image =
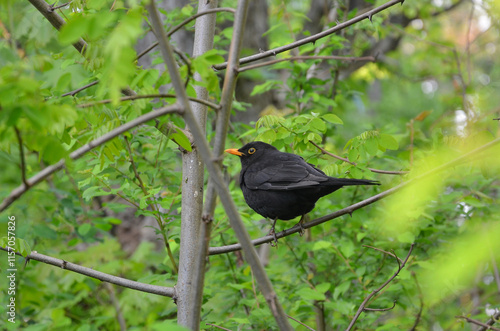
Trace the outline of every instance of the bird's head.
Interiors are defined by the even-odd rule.
[[[252,163],[259,159],[268,151],[276,151],[277,149],[273,146],[263,142],[257,141],[248,143],[239,149],[226,149],[225,152],[235,155],[239,156],[243,167],[247,166]]]

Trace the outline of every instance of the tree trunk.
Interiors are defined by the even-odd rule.
[[[177,285],[178,323],[192,330],[199,330],[204,276],[204,256],[200,255],[203,240],[200,236],[202,210],[203,206],[203,183],[204,167],[195,145],[192,152],[183,153],[182,203],[181,222],[181,234],[178,281]],[[199,17],[196,22],[193,52],[193,57],[200,55],[213,48],[216,13]],[[191,107],[199,125],[204,130],[206,126],[206,117],[207,111],[206,106],[197,103],[191,103]],[[217,0],[208,1],[200,0],[198,10],[200,12],[217,7]],[[199,86],[195,86],[198,98],[206,100],[208,96],[206,89]],[[196,74],[194,80],[201,80]]]

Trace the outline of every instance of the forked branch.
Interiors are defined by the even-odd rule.
[[[396,272],[385,282],[379,287],[373,291],[364,299],[350,323],[346,331],[350,331],[363,311],[374,311],[374,309],[365,308],[372,297],[378,293],[390,283],[394,280],[394,279],[400,272],[403,269],[411,255],[414,245],[412,244],[407,255],[405,259],[401,264],[399,258],[395,257],[398,263],[398,268]],[[376,309],[379,311],[389,310],[395,307],[393,306],[392,308],[384,309]]]

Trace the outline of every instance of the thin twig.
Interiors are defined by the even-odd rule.
[[[309,43],[313,43],[319,39],[344,29],[354,24],[366,19],[370,19],[371,21],[372,16],[386,9],[399,3],[403,4],[404,0],[391,0],[391,1],[357,16],[345,22],[339,24],[331,28],[314,35],[302,39],[289,44],[243,58],[239,59],[239,63],[242,64],[253,62],[265,58],[290,50]],[[221,64],[212,66],[215,70],[220,70],[227,68],[227,62]]]
[[[381,252],[390,256],[398,259],[401,264],[403,261],[393,253],[391,252],[386,251],[376,247],[368,245],[361,245],[364,247],[370,248]]]
[[[81,266],[64,260],[41,254],[34,251],[25,257],[25,259],[33,260],[58,267],[84,275],[106,282],[128,288],[140,291],[159,295],[168,297],[172,297],[175,295],[175,291],[173,287],[167,287],[152,285],[130,280],[100,272],[93,269]],[[0,250],[8,252],[9,248],[0,247]],[[22,256],[19,252],[15,254]]]
[[[316,330],[312,328],[300,321],[294,318],[289,315],[285,315],[290,319],[291,319],[296,322],[302,325],[308,329],[309,330],[315,331]]]
[[[366,307],[362,309],[365,311],[375,311],[373,312],[378,311],[376,312],[381,311],[388,311],[394,309],[396,305],[396,300],[393,301],[393,306],[386,308],[368,308]]]
[[[309,142],[319,149],[321,150],[322,154],[324,154],[328,155],[337,159],[355,166],[358,164],[356,163],[351,161],[346,158],[341,157],[329,152],[314,142],[310,140],[309,141]],[[408,171],[390,171],[382,170],[371,168],[366,168],[372,172],[376,173],[394,175],[404,175],[408,173]]]
[[[499,322],[500,324],[500,311],[497,311],[485,324],[487,325],[485,326],[480,328],[478,331],[482,331],[491,330],[491,326],[496,322]]]
[[[391,277],[378,288],[376,289],[372,292],[364,299],[350,323],[346,330],[347,331],[351,330],[359,317],[364,310],[366,310],[365,306],[366,306],[370,299],[388,285],[400,272],[403,269],[407,262],[413,250],[414,244],[411,244],[409,251],[405,259],[401,265],[399,265],[398,269]],[[399,259],[397,259],[398,263],[399,264]]]
[[[415,281],[418,292],[419,301],[420,303],[420,307],[418,312],[414,323],[412,327],[409,331],[415,331],[417,327],[420,322],[423,310],[424,304],[422,291],[416,275],[415,272],[411,271],[413,272],[411,274]]]
[[[454,316],[457,318],[464,319],[468,322],[482,327],[485,328],[484,330],[500,331],[500,329],[487,324],[465,316]]]
[[[98,84],[99,82],[99,80],[97,80],[95,81],[90,83],[84,86],[72,91],[62,94],[61,97],[69,96],[73,96],[82,91],[93,86]]]
[[[127,330],[126,323],[121,309],[119,300],[117,299],[115,291],[112,285],[111,284],[106,282],[104,285],[109,294],[111,302],[116,312],[116,318],[118,321],[120,327],[120,331],[124,331]]]
[[[70,96],[74,96],[78,93],[86,89],[98,84],[99,82],[99,80],[95,80],[97,81],[92,82],[74,90],[63,94],[62,93],[61,97]]]
[[[184,20],[184,21],[177,25],[167,32],[167,37],[169,37],[185,25],[199,17],[205,15],[218,12],[230,12],[234,14],[235,12],[236,11],[232,8],[228,8],[224,7],[225,8],[216,8],[207,10],[196,14]],[[136,60],[138,60],[157,46],[158,46],[158,42],[155,42],[155,43],[151,45],[139,54],[137,55]]]
[[[232,331],[233,330],[229,329],[219,326],[215,324],[210,323],[206,323],[206,325],[212,326],[217,328],[220,329],[228,331]]]
[[[14,126],[14,130],[15,130],[18,141],[19,146],[20,160],[21,175],[22,181],[26,187],[30,186],[26,179],[26,168],[24,152],[22,136],[19,130],[16,126]]]
[[[122,97],[118,101],[131,101],[140,99],[161,98],[176,98],[176,94],[165,94],[159,93],[161,94],[154,94],[138,95]],[[215,110],[219,110],[220,106],[214,103],[208,101],[193,97],[189,97],[189,100],[195,102],[205,105]],[[112,102],[112,99],[107,99],[94,102],[82,104],[77,105],[78,108],[86,108],[102,104],[107,104]]]
[[[249,70],[255,69],[261,67],[272,65],[277,63],[289,61],[310,60],[331,60],[350,61],[354,62],[355,61],[370,61],[374,62],[376,60],[374,56],[356,57],[332,56],[292,56],[294,57],[283,58],[251,65],[246,66],[238,69],[238,72],[243,72]]]
[[[70,153],[69,157],[73,160],[78,159],[94,148],[99,146],[127,131],[137,126],[161,116],[171,113],[179,112],[183,109],[177,104],[175,104],[170,106],[155,110],[138,117],[133,120],[118,127],[98,138],[91,141],[85,145]],[[28,187],[24,184],[14,189],[3,201],[0,205],[0,212],[4,210],[25,193],[30,188],[39,183],[57,171],[63,168],[65,164],[65,159],[62,159],[54,164],[45,168],[27,180]]]
[[[53,7],[55,6],[51,5],[50,4],[50,8],[51,12],[52,12],[58,9],[68,6],[72,1],[70,1],[61,5]]]

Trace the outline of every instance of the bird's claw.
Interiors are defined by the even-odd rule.
[[[298,224],[300,228],[299,233],[300,236],[303,236],[305,232],[305,228],[303,227],[303,223],[301,220]]]
[[[268,235],[272,235],[274,239],[270,243],[271,247],[277,247],[278,243],[277,237],[275,231],[274,227],[273,227],[268,234]]]
[[[304,229],[303,224],[305,219],[305,215],[302,215],[301,219],[299,221],[296,225],[297,227],[297,224],[300,228],[299,233],[300,236],[303,236],[305,232],[305,227]]]

